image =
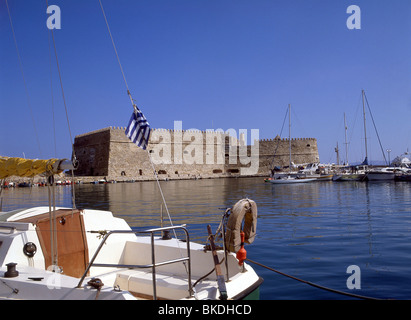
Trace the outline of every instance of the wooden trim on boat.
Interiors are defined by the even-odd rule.
[[[45,212],[47,213],[32,216],[13,221],[14,222],[32,223],[33,225],[37,225],[37,223],[44,220],[48,220],[49,218],[50,212]],[[59,209],[55,211],[51,211],[55,213],[55,215],[56,219],[67,215],[70,214],[79,214],[81,211],[77,209]]]
[[[65,275],[77,277],[81,277],[89,262],[88,249],[86,236],[83,217],[80,210],[74,209],[59,209],[54,212],[56,221],[57,243],[58,264],[62,269]],[[36,226],[36,230],[45,260],[45,264],[46,268],[52,264],[51,249],[51,237],[50,232],[51,228],[50,213],[48,212],[43,214],[21,219],[15,222],[20,222],[31,223]]]

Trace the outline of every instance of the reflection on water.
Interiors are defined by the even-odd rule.
[[[156,182],[145,182],[143,183],[123,183],[99,185],[82,185],[76,188],[76,202],[78,207],[91,207],[112,211],[115,215],[126,219],[131,226],[135,227],[159,225],[160,215],[161,211],[166,215],[166,210],[163,204],[160,192]],[[203,180],[199,181],[175,181],[161,182],[162,191],[165,197],[167,206],[171,215],[174,224],[196,224],[214,222],[220,219],[220,217],[227,204],[228,185],[225,180],[219,180],[219,182],[208,180]]]
[[[30,188],[26,187],[17,188],[3,189],[1,194],[2,206],[2,211],[9,211],[17,209],[28,208],[36,206],[49,206],[48,195],[48,187],[34,187]],[[56,206],[65,206],[71,207],[71,188],[64,186],[57,186],[55,189],[55,200]]]
[[[173,224],[186,224],[196,240],[200,234],[204,240],[207,233],[206,224],[218,225],[226,208],[231,207],[239,200],[245,197],[253,198],[250,194],[249,185],[240,179],[215,179],[209,180],[169,181],[160,183]],[[142,183],[125,183],[94,185],[84,185],[76,186],[76,203],[78,208],[92,208],[112,211],[117,216],[123,218],[133,227],[160,226],[160,217],[162,212],[164,217],[164,225],[169,225],[165,207],[163,203],[159,189],[156,182],[146,182]]]
[[[290,185],[273,185],[265,182],[260,178],[241,178],[160,182],[174,224],[187,224],[191,239],[205,243],[207,236],[206,225],[210,223],[215,231],[225,209],[232,206],[239,200],[247,197],[256,201],[258,208],[257,236],[254,244],[246,246],[249,258],[306,280],[347,292],[346,282],[347,278],[346,269],[349,265],[357,265],[361,268],[362,288],[358,294],[380,297],[407,298],[411,297],[411,288],[407,285],[411,280],[408,268],[411,262],[411,184],[406,182],[320,182]],[[75,185],[75,195],[77,208],[91,208],[112,211],[114,215],[123,218],[134,228],[160,226],[160,211],[165,211],[156,182],[95,185]],[[255,268],[265,280],[262,290],[262,299],[341,299],[341,296],[310,288],[292,280],[282,278],[265,269]],[[47,188],[19,189],[3,190],[3,211],[38,205],[47,205]],[[66,186],[56,187],[56,205],[71,206],[71,188]]]

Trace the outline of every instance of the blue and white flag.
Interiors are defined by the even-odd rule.
[[[136,107],[130,119],[129,123],[125,132],[126,136],[134,143],[136,144],[144,150],[146,150],[148,144],[150,133],[150,128],[149,124],[144,116],[141,111]]]

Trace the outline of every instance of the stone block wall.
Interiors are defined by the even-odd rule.
[[[260,172],[269,172],[270,168],[277,166],[283,167],[285,166],[289,166],[290,160],[290,153],[289,151],[290,139],[281,139],[277,137],[273,139],[263,139],[259,141],[260,159]],[[319,158],[317,142],[316,138],[291,138],[291,162],[295,164],[303,164],[319,162]]]
[[[74,144],[74,148],[76,156],[79,161],[79,165],[76,171],[76,175],[87,176],[105,176],[109,174],[108,170],[109,164],[108,166],[110,155],[109,151],[110,143],[110,130],[103,129],[76,136]]]
[[[125,135],[125,127],[110,127],[83,134],[75,137],[74,147],[79,166],[75,175],[82,176],[104,176],[108,179],[123,180],[131,179],[144,180],[154,178],[152,161],[159,178],[182,179],[200,177],[205,178],[235,176],[241,174],[241,168],[249,167],[250,163],[243,165],[239,158],[240,152],[238,145],[244,145],[244,141],[231,137],[226,133],[211,131],[178,131],[162,129],[156,129],[152,131],[147,150],[143,150],[132,143]],[[245,146],[248,158],[254,155],[253,160],[258,162],[258,171],[255,175],[268,176],[272,166],[289,166],[289,139],[276,139],[264,139],[254,142],[254,146],[258,142],[259,149],[257,154],[252,153],[253,146]],[[295,164],[314,162],[319,161],[316,139],[310,138],[291,139],[292,159]]]

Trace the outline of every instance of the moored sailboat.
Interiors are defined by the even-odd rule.
[[[339,169],[338,173],[335,173],[332,178],[333,181],[364,181],[366,178],[366,171],[368,166],[366,165],[360,164],[362,165],[356,165],[346,166],[342,168]]]
[[[271,179],[267,180],[269,182],[273,184],[282,184],[301,183],[305,183],[318,180],[315,178],[300,178],[299,176],[295,175],[291,175],[292,162],[291,147],[291,107],[290,103],[288,107],[289,127],[289,173],[285,175],[282,175],[277,177],[274,175]]]
[[[333,175],[332,181],[363,181],[366,179],[366,175],[368,168],[368,155],[367,140],[366,119],[364,99],[365,94],[363,89],[361,95],[362,99],[363,113],[363,120],[365,143],[365,158],[363,162],[359,165],[348,165],[348,145],[346,136],[347,126],[346,122],[345,113],[344,114],[345,141],[346,151],[346,165]]]
[[[235,245],[242,231],[238,228],[229,226],[241,225],[244,215],[248,216],[244,229],[247,235],[246,242],[251,243],[255,237],[257,206],[252,200],[247,199],[240,202],[223,215],[219,232],[225,240],[223,244],[224,250],[208,249],[204,245],[190,242],[188,230],[185,226],[172,226],[133,231],[124,220],[116,217],[110,211],[55,207],[51,204],[47,207],[37,207],[0,213],[0,298],[5,299],[188,299],[242,299],[248,297],[257,297],[262,280],[249,265],[244,262],[244,257],[237,259],[234,250],[240,250]],[[72,169],[69,162],[57,159],[43,160],[29,160],[17,158],[0,158],[0,178],[19,175],[26,177],[36,174],[46,174],[51,182],[53,175],[66,169]],[[174,233],[175,237],[161,237],[164,232]],[[54,184],[49,184],[50,190],[54,193]],[[218,267],[220,271],[209,274]],[[252,229],[248,234],[246,228]],[[246,226],[251,222],[253,226]],[[215,263],[214,256],[218,259]]]

